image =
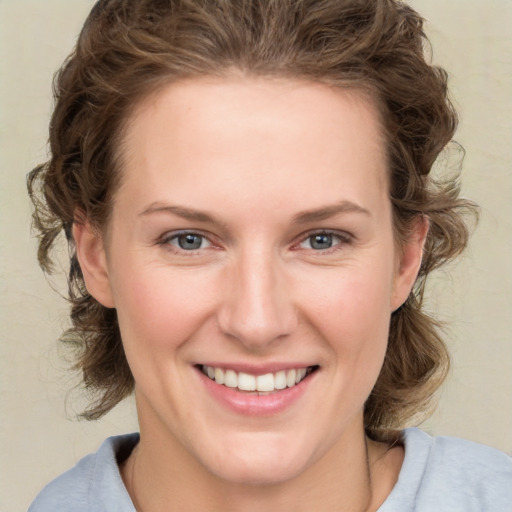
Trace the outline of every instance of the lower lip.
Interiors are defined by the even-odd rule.
[[[302,395],[303,396],[316,372],[309,375],[297,385],[264,395],[255,395],[237,391],[236,388],[231,388],[217,383],[205,375],[198,369],[197,371],[208,392],[220,403],[235,413],[248,416],[269,416],[281,413],[298,401]]]

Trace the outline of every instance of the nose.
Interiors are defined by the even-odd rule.
[[[266,254],[261,251],[247,252],[237,259],[227,272],[224,289],[221,293],[223,298],[221,306],[218,311],[218,325],[223,333],[236,339],[252,351],[262,351],[266,349],[276,341],[290,335],[296,328],[298,321],[289,286],[283,267],[285,263],[280,261],[277,255]]]

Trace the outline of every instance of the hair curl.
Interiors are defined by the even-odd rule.
[[[107,225],[113,195],[123,176],[117,159],[124,125],[134,107],[143,97],[174,80],[203,75],[226,76],[235,69],[254,76],[286,76],[368,91],[380,107],[389,157],[390,191],[397,242],[405,240],[415,219],[425,216],[430,224],[421,268],[415,287],[404,305],[392,314],[388,348],[382,371],[365,407],[365,429],[372,438],[384,440],[426,408],[448,370],[449,358],[436,322],[421,309],[426,276],[461,252],[467,243],[468,231],[462,213],[475,211],[474,204],[458,198],[457,179],[439,182],[430,174],[435,160],[454,135],[458,119],[447,94],[447,72],[429,63],[425,55],[426,38],[421,17],[406,4],[393,0],[137,0],[101,0],[94,6],[82,30],[75,49],[56,76],[54,83],[55,107],[50,126],[50,160],[30,172],[27,185],[35,207],[34,224],[40,238],[38,257],[44,271],[51,271],[51,251],[60,232],[65,232],[70,248],[69,294],[73,327],[62,337],[77,348],[76,367],[82,371],[84,385],[97,397],[83,415],[86,419],[98,419],[133,391],[134,381],[124,354],[115,311],[99,304],[87,291],[75,253],[71,233],[77,210],[82,212],[99,231]]]

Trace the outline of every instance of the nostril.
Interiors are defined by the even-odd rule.
[[[298,323],[293,310],[285,311],[284,308],[274,307],[270,304],[263,306],[260,305],[252,308],[241,303],[230,306],[219,312],[218,321],[219,328],[222,333],[237,340],[244,345],[251,348],[263,347],[282,340],[294,332]]]

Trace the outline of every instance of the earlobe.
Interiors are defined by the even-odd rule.
[[[82,272],[87,290],[97,301],[107,308],[111,308],[115,307],[110,284],[105,249],[102,236],[92,228],[88,220],[77,222],[76,220],[73,225],[73,234],[77,256]]]
[[[408,239],[401,248],[400,258],[398,262],[394,280],[394,288],[391,307],[393,312],[405,302],[413,287],[421,266],[423,251],[429,228],[429,223],[427,218],[423,216],[416,221],[414,226]]]

